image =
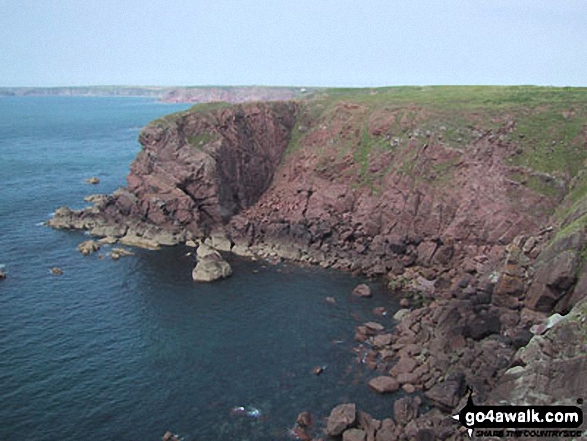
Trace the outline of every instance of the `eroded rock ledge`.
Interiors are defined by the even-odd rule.
[[[404,312],[394,332],[374,346],[372,334],[362,341],[367,366],[391,378],[408,391],[420,391],[436,409],[419,416],[419,404],[409,400],[398,405],[401,417],[371,426],[368,416],[362,415],[362,422],[350,424],[351,436],[372,439],[461,439],[461,433],[446,428],[446,415],[462,405],[465,384],[474,390],[477,402],[490,401],[500,381],[524,381],[512,367],[518,351],[533,340],[531,330],[553,312],[568,313],[586,296],[587,270],[583,257],[587,241],[587,203],[583,191],[587,178],[571,166],[545,171],[545,166],[530,166],[545,144],[551,146],[548,154],[565,156],[562,165],[585,160],[581,153],[587,143],[587,115],[571,102],[539,100],[498,112],[486,101],[475,99],[462,108],[401,101],[381,90],[381,97],[364,94],[345,99],[324,97],[307,102],[201,106],[151,123],[139,136],[143,149],[131,166],[127,187],[112,194],[92,198],[93,206],[77,212],[61,207],[49,222],[52,227],[84,229],[97,236],[108,236],[127,244],[154,248],[198,239],[221,251],[290,259],[388,278],[391,288],[410,298],[411,309]],[[573,135],[558,133],[556,125],[536,139],[523,128],[547,115],[578,128]],[[526,398],[512,395],[500,398],[521,402]],[[553,386],[549,393],[562,394],[564,390]],[[560,373],[554,370],[542,375],[554,376]]]

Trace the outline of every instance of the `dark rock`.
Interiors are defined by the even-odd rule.
[[[501,329],[501,324],[499,316],[494,313],[483,313],[475,316],[471,318],[464,330],[464,335],[473,339],[474,340],[480,340],[494,334],[499,334]]]
[[[312,441],[313,437],[307,432],[306,428],[298,425],[295,425],[293,429],[293,434],[295,438],[301,441]]]
[[[324,371],[324,367],[322,366],[317,366],[312,369],[312,373],[317,376],[322,374]]]
[[[311,413],[306,411],[301,413],[297,416],[296,423],[300,426],[305,428],[310,427],[313,425],[313,417]]]
[[[522,347],[526,346],[533,336],[533,334],[530,330],[526,329],[517,329],[510,335],[511,341],[513,345],[516,349],[522,348]]]
[[[416,438],[415,436],[416,441],[435,441],[437,438],[435,431],[432,429],[420,429],[416,434]],[[441,439],[443,438],[438,438]]]
[[[2,270],[0,270],[0,280],[2,280],[6,279],[6,273]]]
[[[330,436],[339,436],[347,429],[354,425],[356,421],[356,408],[354,403],[350,403],[348,404],[342,404],[335,407],[330,414],[327,421],[326,433]]]

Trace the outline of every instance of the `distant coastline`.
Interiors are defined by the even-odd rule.
[[[290,87],[250,86],[204,86],[182,87],[146,86],[76,86],[74,87],[0,87],[0,96],[88,96],[153,97],[162,102],[177,103],[201,103],[223,101],[233,103],[256,101],[266,101],[289,100],[305,96],[316,90],[316,88]]]

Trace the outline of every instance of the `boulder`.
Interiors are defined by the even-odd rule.
[[[356,408],[354,403],[347,404],[342,404],[335,407],[330,414],[327,421],[326,433],[330,436],[334,437],[339,436],[347,429],[354,425],[356,421]]]
[[[372,388],[379,393],[389,393],[394,392],[398,390],[400,386],[399,382],[395,378],[388,376],[379,376],[369,381],[368,385]]]
[[[360,297],[371,297],[372,295],[371,290],[369,286],[365,284],[360,284],[356,286],[352,292],[353,295]]]
[[[366,441],[366,434],[363,430],[354,428],[352,428],[347,430],[343,433],[343,437],[342,440],[345,441]]]
[[[230,266],[217,251],[203,244],[198,247],[197,255],[198,262],[192,273],[193,280],[197,282],[209,282],[228,277],[232,274],[232,270]]]

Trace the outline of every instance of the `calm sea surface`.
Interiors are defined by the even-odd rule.
[[[350,290],[362,280],[338,272],[232,259],[234,277],[208,286],[193,283],[190,276],[194,263],[183,246],[155,252],[134,249],[136,255],[115,261],[106,256],[108,249],[84,258],[75,247],[86,238],[83,233],[55,231],[41,225],[59,205],[83,207],[86,194],[111,192],[124,184],[129,165],[141,147],[136,141],[139,129],[155,117],[185,109],[188,105],[169,105],[142,98],[22,97],[0,99],[0,262],[9,277],[0,282],[0,440],[159,440],[168,429],[188,440],[285,440],[298,412],[310,410],[320,419],[336,404],[352,401],[379,417],[390,413],[391,399],[378,396],[364,384],[374,373],[359,365],[352,350],[354,325],[374,318],[370,310],[377,305],[397,309],[396,303],[375,282],[373,299],[351,299]],[[322,376],[310,374],[313,366],[328,366]],[[102,181],[96,187],[83,182],[93,175]],[[233,407],[244,406],[249,415],[234,415]],[[64,270],[62,276],[51,275],[49,268],[55,266]],[[336,297],[336,305],[325,302],[326,295]],[[378,320],[389,327],[392,323],[390,317]]]

